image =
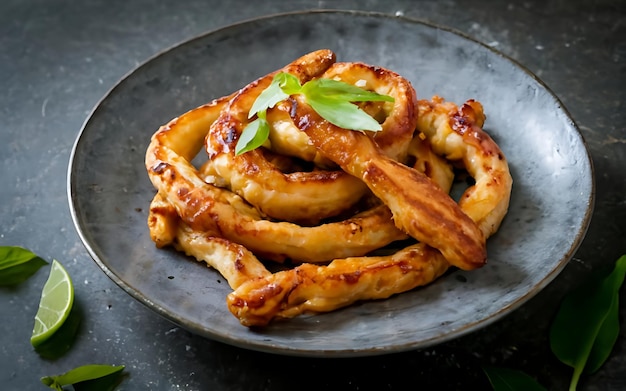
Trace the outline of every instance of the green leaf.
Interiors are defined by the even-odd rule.
[[[244,128],[235,148],[235,154],[237,155],[256,149],[265,143],[269,136],[270,128],[265,116],[265,112],[260,112],[258,118],[250,123]]]
[[[42,267],[48,263],[35,254],[28,250],[21,247],[13,246],[0,246],[0,286],[16,285],[26,280]]]
[[[606,277],[599,279],[593,279],[588,283],[573,291],[565,297],[553,322],[550,331],[550,340],[551,348],[556,357],[564,363],[574,368],[570,386],[570,390],[575,390],[581,375],[588,364],[588,371],[596,371],[609,356],[619,331],[618,314],[618,293],[626,275],[626,254],[618,259],[612,272]]]
[[[52,389],[61,390],[63,386],[73,385],[75,389],[82,387],[79,385],[88,382],[92,383],[90,390],[100,389],[110,390],[113,388],[98,388],[100,383],[100,379],[102,379],[103,383],[109,385],[111,381],[110,375],[116,374],[121,375],[121,371],[123,371],[125,367],[124,365],[116,366],[95,364],[97,365],[87,365],[78,367],[60,375],[42,377],[41,382]]]
[[[344,100],[327,97],[313,93],[306,95],[307,102],[319,115],[332,124],[345,129],[364,131],[378,131],[382,130],[381,125],[373,118],[354,104]]]
[[[395,101],[393,97],[379,94],[373,91],[369,91],[359,87],[343,82],[337,80],[322,78],[321,78],[308,81],[302,88],[302,93],[307,97],[312,91],[317,95],[321,95],[327,98],[334,98],[350,102],[365,101],[382,101],[393,102]]]
[[[297,93],[300,89],[300,85],[299,81],[295,76],[282,72],[275,75],[270,85],[265,89],[261,93],[254,102],[248,114],[248,118],[251,118],[259,112],[265,112],[268,108],[272,108],[278,103],[288,98],[290,94]],[[290,91],[289,93],[285,92],[284,89]]]
[[[494,391],[545,391],[546,389],[538,383],[535,379],[520,371],[510,369],[487,366],[483,368],[492,386]]]

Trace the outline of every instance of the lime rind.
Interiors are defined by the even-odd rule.
[[[35,321],[31,338],[31,343],[35,348],[50,338],[63,324],[68,317],[73,306],[74,296],[74,290],[72,281],[70,276],[66,269],[58,261],[53,260],[49,276],[43,288],[38,310],[35,316]]]

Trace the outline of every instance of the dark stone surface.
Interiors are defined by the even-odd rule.
[[[131,1],[5,0],[0,3],[0,163],[0,245],[19,245],[30,249],[45,259],[61,259],[73,277],[78,301],[84,313],[80,334],[70,352],[57,360],[43,360],[31,348],[29,340],[40,292],[47,273],[41,271],[15,289],[0,289],[1,389],[15,390],[45,389],[37,379],[88,363],[126,364],[128,375],[119,389],[186,390],[215,389],[244,390],[325,389],[363,390],[368,389],[490,389],[480,369],[485,364],[517,368],[533,376],[548,389],[566,389],[572,371],[551,354],[547,337],[548,328],[562,295],[585,281],[589,273],[611,264],[626,251],[626,146],[625,111],[626,5],[623,1],[549,1],[503,2],[495,0],[472,3],[459,1],[271,1],[259,2],[237,1]],[[594,215],[585,240],[566,269],[542,293],[502,320],[476,333],[430,349],[368,358],[327,360],[276,356],[235,348],[189,334],[145,308],[111,282],[90,258],[75,232],[67,206],[66,173],[70,150],[81,125],[102,96],[118,79],[159,51],[201,33],[258,15],[312,8],[362,9],[401,14],[457,29],[502,51],[539,76],[561,99],[581,129],[593,158],[596,174],[596,202]],[[610,359],[597,373],[583,378],[579,390],[623,390],[626,386],[626,340],[622,331]],[[620,321],[625,322],[626,300],[622,289]]]

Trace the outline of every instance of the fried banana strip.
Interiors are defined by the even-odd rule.
[[[425,100],[418,101],[419,118],[417,130],[423,133],[430,142],[433,151],[451,161],[458,161],[475,180],[475,184],[467,189],[459,199],[459,206],[479,227],[486,238],[496,232],[508,209],[512,184],[512,180],[506,158],[497,144],[482,128],[485,118],[482,105],[477,101],[469,100],[459,108],[454,103],[444,101],[442,97],[434,96],[431,101]]]
[[[291,318],[306,312],[329,312],[361,300],[383,299],[430,283],[448,270],[449,264],[440,252],[422,243],[418,243],[400,250],[392,255],[337,259],[326,266],[303,264],[292,269],[278,272],[266,277],[252,280],[245,283],[227,297],[228,309],[246,326],[265,326],[274,318]]]

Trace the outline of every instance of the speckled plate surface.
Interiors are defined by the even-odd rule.
[[[110,90],[86,121],[73,150],[67,178],[72,217],[88,251],[103,271],[125,291],[158,313],[195,333],[244,348],[290,355],[331,357],[373,355],[425,347],[467,334],[501,318],[540,291],[561,271],[581,242],[591,216],[594,193],[592,166],[581,134],[557,98],[540,81],[517,64],[488,47],[449,30],[408,19],[369,13],[329,11],[276,15],[248,21],[208,33],[164,51],[137,68]],[[240,325],[226,308],[225,297],[231,290],[218,273],[172,250],[158,250],[150,240],[146,224],[149,203],[154,193],[144,168],[144,155],[152,133],[162,124],[185,111],[230,92],[312,50],[326,47],[335,51],[340,61],[361,61],[389,68],[409,78],[422,98],[437,94],[457,103],[473,98],[483,102],[487,116],[486,128],[508,157],[514,182],[510,211],[498,233],[488,241],[489,265],[471,272],[453,271],[429,286],[381,301],[362,303],[331,313],[277,322],[262,330],[250,330]]]

